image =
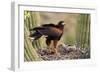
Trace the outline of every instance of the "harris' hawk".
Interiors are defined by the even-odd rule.
[[[64,21],[60,21],[60,23],[59,21],[57,25],[56,25],[52,23],[48,24],[44,24],[38,27],[36,27],[32,29],[29,30],[32,31],[36,31],[32,34],[30,34],[30,37],[34,39],[32,40],[37,40],[38,39],[42,36],[47,36],[45,37],[46,39],[46,45],[49,47],[51,43],[51,40],[53,42],[53,46],[52,51],[53,52],[56,54],[58,53],[57,50],[57,44],[61,37],[63,33],[64,25],[65,25]]]

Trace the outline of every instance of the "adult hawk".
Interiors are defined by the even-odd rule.
[[[57,25],[56,25],[52,23],[48,24],[44,24],[38,27],[36,27],[32,29],[29,30],[32,31],[36,31],[32,34],[30,34],[30,37],[34,39],[34,40],[38,40],[41,36],[47,36],[45,37],[46,39],[46,44],[49,48],[52,41],[53,43],[53,47],[51,52],[56,53],[54,54],[58,54],[57,49],[57,44],[58,42],[61,38],[63,34],[64,25],[65,25],[64,21],[60,21],[60,23],[59,21]]]

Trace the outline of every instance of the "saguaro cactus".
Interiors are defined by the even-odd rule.
[[[76,33],[77,35],[76,39],[77,43],[77,47],[82,48],[80,49],[84,49],[88,48],[89,50],[90,46],[90,15],[88,14],[80,14],[79,17],[77,27]]]
[[[37,53],[36,50],[37,48],[41,47],[40,42],[42,40],[34,41],[34,43],[32,43],[32,42],[29,38],[30,31],[29,30],[34,27],[38,24],[40,24],[39,21],[40,20],[39,17],[39,13],[35,12],[37,13],[29,11],[25,11],[24,14],[25,18],[24,16],[24,55],[25,61],[32,61],[41,60],[41,59]]]

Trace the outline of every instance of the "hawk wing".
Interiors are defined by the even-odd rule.
[[[39,32],[40,34],[48,36],[56,36],[57,37],[61,35],[63,31],[60,30],[60,29],[53,27],[37,27],[32,30],[34,30]]]
[[[43,24],[42,27],[56,27],[56,25],[52,23],[48,24]]]

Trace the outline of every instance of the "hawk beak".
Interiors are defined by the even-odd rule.
[[[65,23],[62,23],[62,25],[65,25]]]

